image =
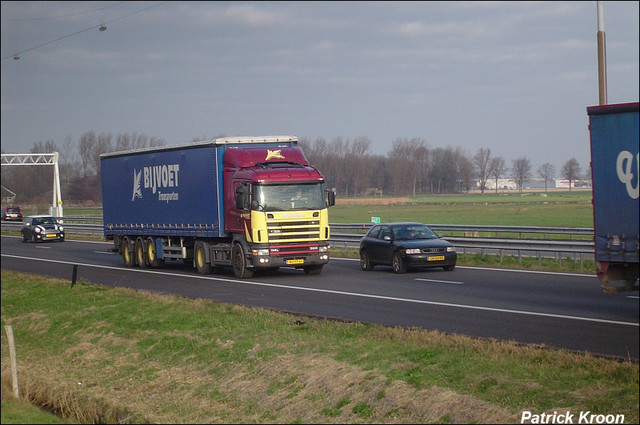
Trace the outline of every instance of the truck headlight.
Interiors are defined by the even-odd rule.
[[[328,252],[329,250],[329,246],[320,246],[319,248],[319,252]]]
[[[256,250],[252,250],[252,254],[255,256],[268,256],[269,254],[269,249],[258,249]]]
[[[414,249],[406,249],[406,254],[419,254],[421,253],[421,249],[416,248]]]

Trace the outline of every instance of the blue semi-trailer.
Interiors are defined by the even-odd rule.
[[[162,265],[166,259],[191,262],[200,273],[209,273],[226,266],[231,267],[237,278],[251,277],[256,270],[289,266],[302,269],[308,274],[319,274],[329,258],[329,229],[327,208],[334,204],[334,193],[324,189],[324,178],[320,172],[309,165],[294,136],[268,136],[258,137],[219,138],[211,141],[101,154],[101,173],[104,231],[106,239],[111,239],[127,266],[154,267]]]
[[[638,289],[639,267],[639,178],[640,172],[639,139],[639,102],[588,107],[589,125],[590,132],[594,230],[596,273],[603,283],[602,287],[605,292],[614,292]],[[623,285],[615,286],[614,281],[622,281]]]

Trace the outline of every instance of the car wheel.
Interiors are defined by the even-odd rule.
[[[365,251],[361,251],[360,256],[360,265],[362,270],[365,271],[370,271],[373,269],[373,265],[370,261],[369,254]]]
[[[399,274],[401,273],[405,273],[406,271],[406,266],[405,266],[400,254],[396,252],[397,253],[394,253],[392,261],[392,265],[394,272]]]

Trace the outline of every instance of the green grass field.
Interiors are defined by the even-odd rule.
[[[329,214],[331,223],[369,223],[372,217],[380,217],[381,221],[416,221],[428,224],[493,225],[516,226],[570,227],[593,227],[593,217],[590,192],[581,191],[579,192],[560,192],[548,193],[546,197],[541,193],[490,195],[459,195],[427,196],[410,197],[408,203],[397,205],[337,205],[331,208]],[[384,198],[376,201],[381,202]]]
[[[80,283],[71,288],[69,281],[2,271],[2,324],[11,324],[16,339],[20,389],[23,397],[66,415],[65,423],[332,423],[520,423],[521,411],[543,412],[564,411],[624,415],[626,423],[638,423],[638,364],[501,341],[468,338],[431,331],[332,321],[292,315],[263,309]],[[2,423],[38,423],[31,417],[21,417],[10,397],[8,338],[2,333]]]

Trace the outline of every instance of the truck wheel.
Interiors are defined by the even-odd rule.
[[[121,246],[122,256],[123,262],[126,266],[131,267],[135,266],[135,260],[129,239],[126,236],[122,241]]]
[[[136,261],[140,268],[148,268],[148,263],[145,252],[145,247],[144,240],[140,237],[136,239],[135,248],[135,257]]]
[[[253,277],[254,271],[247,268],[247,259],[243,248],[240,243],[235,243],[232,249],[232,266],[235,278],[249,278]]]
[[[206,262],[206,250],[208,245],[202,242],[198,241],[195,245],[194,254],[194,261],[197,271],[201,274],[211,274],[213,270],[211,264]]]
[[[309,266],[303,267],[305,274],[310,275],[316,275],[320,274],[323,268],[323,266],[322,264],[320,265]]]
[[[150,267],[158,267],[164,264],[164,259],[157,259],[156,253],[155,240],[151,237],[149,237],[146,242],[146,254]]]

